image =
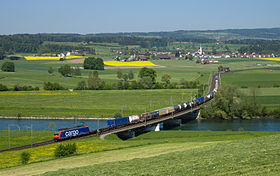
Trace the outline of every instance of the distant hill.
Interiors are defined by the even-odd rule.
[[[88,35],[107,36],[127,36],[148,37],[173,38],[181,39],[186,38],[196,38],[213,39],[222,40],[243,39],[280,39],[280,28],[260,28],[258,29],[236,29],[214,30],[183,30],[168,32],[142,32],[120,33],[106,33],[94,34],[90,34]]]

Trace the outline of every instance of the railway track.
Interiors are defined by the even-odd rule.
[[[149,124],[156,123],[165,119],[170,119],[170,117],[168,115],[167,117],[163,117],[159,119],[155,119],[152,121],[145,124],[141,123],[132,125],[126,126],[120,128],[114,129],[105,128],[103,132],[98,133],[98,135],[104,135],[110,133],[114,133],[127,130],[129,129],[136,128],[137,126],[141,127]],[[56,141],[52,140],[51,141],[47,141],[24,146],[12,148],[8,149],[0,150],[0,153],[9,151],[13,151],[31,148],[57,143]],[[85,138],[87,138],[97,136],[97,134],[96,130],[92,131],[91,130],[90,134],[83,136],[78,137],[69,139],[64,141],[75,140]],[[225,74],[238,72],[254,70],[271,69],[271,67],[267,67],[263,68],[257,68],[247,69],[235,70],[228,72],[220,73],[221,74]],[[214,90],[216,81],[215,80],[216,77],[219,77],[219,73],[213,75],[212,75],[210,88],[209,92],[213,91]],[[200,107],[192,109],[192,110],[196,110]],[[272,67],[275,68],[280,68],[280,67]],[[203,104],[202,105],[209,103],[207,102]],[[183,112],[186,113],[188,112]],[[173,116],[172,119],[174,116],[173,114]]]

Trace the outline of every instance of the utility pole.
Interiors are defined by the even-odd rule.
[[[17,127],[20,132],[20,126],[15,124],[8,124],[8,146],[10,150],[10,143],[11,145],[10,141],[11,137],[10,136],[10,127],[13,126]]]
[[[221,77],[219,72],[219,80],[218,80],[220,84],[219,84],[221,87]]]
[[[205,94],[205,87],[204,89],[205,85],[204,83],[203,86],[203,97]]]
[[[97,136],[99,132],[99,113],[97,116],[97,122],[98,120],[97,125]]]
[[[77,115],[76,113],[74,117],[75,125],[76,127],[77,125]]]
[[[30,127],[31,133],[31,149],[33,145],[33,143],[32,130],[32,123]]]
[[[8,147],[10,150],[10,125],[8,125]]]

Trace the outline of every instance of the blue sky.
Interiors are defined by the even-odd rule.
[[[234,29],[245,28],[263,28],[280,27],[280,22],[279,18],[280,14],[280,0],[0,0],[0,19],[1,23],[0,30],[0,34],[29,33],[79,33],[83,34],[92,33],[119,32],[140,32],[163,31],[186,30]]]

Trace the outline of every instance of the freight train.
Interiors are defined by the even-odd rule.
[[[115,128],[122,126],[126,126],[126,125],[138,123],[146,121],[157,118],[159,118],[176,113],[182,111],[190,109],[198,106],[202,104],[207,102],[213,98],[215,93],[217,92],[218,85],[216,85],[213,91],[212,91],[204,97],[200,97],[195,99],[192,101],[177,105],[164,108],[156,110],[151,112],[143,113],[139,115],[133,115],[125,117],[116,118],[111,120],[108,120],[107,123],[108,127]]]
[[[203,96],[195,99],[192,101],[173,106],[168,107],[152,111],[152,112],[143,113],[139,115],[133,115],[125,117],[116,118],[111,120],[108,120],[107,123],[108,127],[92,131],[89,130],[88,126],[79,126],[72,128],[59,129],[58,131],[55,131],[54,138],[55,141],[63,140],[68,139],[75,137],[91,134],[99,134],[110,130],[116,128],[132,124],[139,123],[157,118],[159,118],[173,114],[182,111],[197,107],[198,106],[211,100],[214,96],[217,91],[219,84],[218,76],[216,76],[215,79],[215,86],[213,90],[208,94],[204,97]]]

